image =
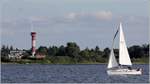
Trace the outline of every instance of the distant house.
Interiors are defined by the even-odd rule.
[[[44,54],[40,53],[36,53],[36,59],[43,59],[47,56]]]
[[[24,56],[22,55],[27,51],[19,50],[14,50],[10,51],[10,53],[8,54],[8,58],[11,59],[20,59]]]

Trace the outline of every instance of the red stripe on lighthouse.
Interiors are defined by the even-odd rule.
[[[32,56],[34,56],[36,52],[36,47],[35,49],[36,43],[36,32],[31,32],[32,40]]]

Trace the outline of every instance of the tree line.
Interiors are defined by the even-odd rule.
[[[45,46],[41,46],[37,48],[36,53],[38,53],[46,55],[46,58],[44,59],[48,59],[51,60],[52,63],[62,62],[75,63],[80,63],[84,62],[82,63],[94,62],[103,63],[108,61],[108,59],[110,52],[110,48],[108,48],[108,47],[102,50],[97,46],[94,48],[89,49],[88,47],[82,50],[80,49],[79,45],[78,45],[74,42],[69,42],[65,45],[67,46],[62,45],[58,47],[59,46],[48,46],[50,47]],[[145,58],[149,57],[149,44],[142,44],[144,45],[139,46],[141,45],[135,45],[128,47],[129,54],[131,59],[136,59],[145,57]],[[9,51],[13,50],[20,50],[16,48],[14,49],[13,46],[8,46],[2,45],[1,50],[1,60],[4,61],[6,57],[9,53]],[[27,52],[25,53],[24,54],[23,58],[29,58],[27,57],[31,55],[31,49],[25,50]],[[119,53],[119,49],[114,49],[115,56],[118,57]]]

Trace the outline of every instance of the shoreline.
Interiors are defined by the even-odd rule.
[[[101,64],[109,64],[107,63],[69,63],[71,64],[67,63],[15,63],[9,62],[11,63],[1,62],[1,64],[44,64],[57,65],[89,65],[98,64],[96,65]],[[132,63],[133,65],[136,64],[150,64],[150,63]]]

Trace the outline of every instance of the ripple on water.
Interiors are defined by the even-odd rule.
[[[106,66],[105,64],[101,64],[83,65],[55,65],[43,64],[45,65],[39,64],[30,64],[26,65],[22,64],[2,64],[1,69],[1,81],[4,83],[148,83],[149,77],[149,65],[134,65],[134,67],[139,67],[143,68],[144,72],[143,75],[139,76],[108,76],[106,73]]]

